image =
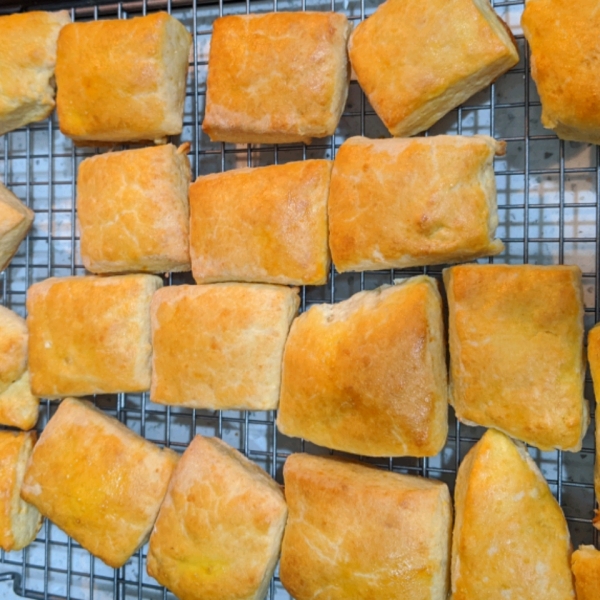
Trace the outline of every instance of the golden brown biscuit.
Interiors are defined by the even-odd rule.
[[[452,600],[512,599],[517,600],[569,600],[575,598],[570,567],[571,544],[566,520],[541,473],[523,446],[512,442],[506,435],[489,429],[463,461],[458,472],[455,493],[455,519],[452,547]]]
[[[406,137],[426,130],[448,112],[488,85],[518,62],[518,51],[509,30],[496,14],[487,0],[428,0],[425,4],[420,0],[387,0],[366,20],[355,28],[348,45],[350,60],[359,82],[373,107],[393,136]]]
[[[27,462],[30,456],[37,437],[35,432],[22,432],[0,431],[0,548],[6,551],[19,550],[30,544],[34,539],[42,524],[42,517],[37,509],[20,498],[20,493]]]
[[[53,112],[55,91],[54,78],[58,35],[62,27],[71,21],[67,11],[53,12],[32,11],[24,13],[0,16],[0,135],[33,122],[43,120]]]
[[[326,160],[310,160],[252,169],[242,169],[200,177],[190,188],[191,234],[190,247],[193,275],[198,284],[222,281],[242,281],[302,285],[320,285],[326,283],[330,265],[327,237],[327,201],[332,163]]]
[[[39,414],[39,399],[31,393],[29,372],[25,371],[18,380],[11,384],[4,392],[0,393],[0,424],[27,430],[31,429],[36,425]]]
[[[582,397],[585,366],[583,358],[583,317],[584,311],[580,268],[573,266],[499,265],[461,265],[443,271],[449,306],[450,400],[461,422],[495,428],[543,450],[556,448],[575,452],[581,448],[582,439],[589,424],[588,402]]]
[[[46,426],[29,461],[21,493],[22,498],[36,506],[40,511],[86,549],[112,567],[119,568],[147,540],[166,492],[169,480],[177,461],[177,454],[167,449],[161,449],[137,435],[117,420],[104,414],[90,403],[69,398],[62,401],[56,413]]]
[[[505,153],[505,144],[485,136],[438,136],[425,138],[372,140],[356,136],[343,143],[336,156],[332,173],[328,207],[332,259],[338,272],[399,268],[455,262],[496,254],[504,249],[502,242],[494,237],[498,222],[493,157]]]
[[[241,15],[221,17],[214,22],[210,48],[207,85],[206,110],[202,127],[212,140],[236,143],[278,143],[299,142],[310,143],[312,137],[324,137],[334,134],[346,101],[350,76],[346,45],[351,27],[345,15],[331,12],[283,12],[255,15]]]
[[[23,318],[16,313],[3,306],[0,306],[0,393],[5,391],[25,373],[27,366],[28,342],[28,332],[26,322]]]
[[[284,465],[285,490],[289,516],[283,540],[280,573],[281,582],[296,600],[309,600],[320,598],[329,600],[366,599],[446,600],[449,586],[450,539],[452,524],[451,498],[447,486],[441,482],[383,471],[357,464],[303,454],[292,454]]]
[[[369,456],[434,456],[444,447],[447,434],[447,391],[444,332],[440,294],[435,280],[421,275],[394,285],[359,293],[348,300],[332,305],[316,304],[294,321],[285,347],[280,404],[277,426],[284,435],[300,437],[329,448]]]
[[[29,347],[29,365],[32,392],[39,397],[58,398],[70,395],[80,396],[101,393],[138,392],[149,390],[151,381],[151,349],[150,304],[152,294],[163,285],[161,279],[151,275],[125,275],[110,277],[75,277],[51,278],[30,287],[27,296],[28,324],[30,336]]]
[[[276,410],[279,400],[282,360],[285,342],[292,320],[297,312],[300,300],[297,289],[280,286],[238,283],[196,286],[178,286],[163,288],[154,295],[151,308],[153,350],[151,400],[158,403],[216,410]]]
[[[572,568],[575,579],[575,583],[577,600],[598,600],[600,597],[600,551],[593,546],[589,545],[582,545],[572,554]]]
[[[191,176],[190,164],[186,154],[190,144],[184,144],[178,150],[173,144],[97,155],[84,160],[79,167],[77,187],[77,208],[81,238],[81,254],[84,266],[93,273],[187,271],[191,269],[189,253],[189,213],[188,192]]]
[[[21,242],[25,237],[30,229],[34,219],[34,213],[26,206],[11,192],[4,186],[0,182],[0,272],[6,268],[17,251]]]
[[[600,65],[600,17],[597,0],[583,0],[571,3],[560,0],[528,0],[522,16],[522,28],[531,49],[531,73],[542,103],[542,124],[556,133],[561,139],[587,142],[600,144],[600,114],[598,110],[598,98],[600,94],[600,83],[597,76]]]
[[[262,600],[265,596],[278,558],[287,512],[286,504],[280,487],[259,467],[219,439],[196,436],[184,454],[175,470],[151,537],[147,565],[148,573],[172,591],[181,600]]]
[[[596,401],[595,424],[596,457],[595,462],[594,481],[596,498],[600,500],[600,415],[599,410],[600,402],[600,324],[596,324],[590,331],[588,335],[587,355],[589,362],[591,375],[592,377]],[[600,529],[600,516],[596,510],[596,516],[593,523],[596,528]]]
[[[90,141],[121,142],[139,140],[163,141],[165,136],[178,134],[182,132],[186,79],[192,38],[183,25],[165,12],[158,12],[147,16],[124,20],[106,20],[73,23],[63,28],[59,37],[56,68],[57,94],[57,108],[61,132],[75,140]]]

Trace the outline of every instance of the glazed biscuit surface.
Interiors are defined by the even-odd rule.
[[[511,441],[506,435],[489,429],[463,461],[458,472],[455,493],[455,520],[452,547],[452,600],[480,600],[484,598],[498,600],[573,600],[575,596],[570,567],[571,543],[566,519],[542,475],[524,447]]]
[[[241,15],[221,17],[214,22],[209,59],[206,107],[203,129],[213,141],[223,141],[235,143],[267,143],[310,142],[312,137],[325,137],[334,133],[346,101],[350,76],[346,48],[350,25],[345,15],[331,12],[282,12],[259,15]]]
[[[359,82],[374,109],[392,134],[399,137],[407,137],[426,130],[448,112],[488,85],[518,62],[519,58],[514,40],[487,0],[428,0],[425,4],[419,0],[387,0],[368,18],[357,26],[348,44],[350,60]]]
[[[192,38],[183,25],[165,12],[158,12],[147,16],[123,20],[103,20],[70,24],[61,31],[58,42],[56,73],[57,88],[57,110],[61,132],[74,140],[88,142],[119,142],[143,140],[163,141],[166,136],[181,134],[183,123],[183,109],[188,61]]]
[[[219,598],[230,600],[264,600],[277,561],[287,514],[286,504],[280,487],[259,467],[219,439],[197,436],[188,447],[175,471],[150,540],[148,559],[148,573],[172,591],[182,600],[212,600]]]
[[[139,272],[159,273],[190,270],[189,245],[189,214],[188,191],[191,175],[190,165],[186,154],[189,144],[177,148],[171,144],[162,146],[108,153],[91,157],[83,161],[78,169],[77,194],[77,211],[80,228],[82,261],[86,268],[93,273]]]
[[[24,430],[30,430],[36,425],[39,414],[39,399],[31,393],[29,372],[25,371],[20,378],[10,385],[4,392],[0,393],[0,424],[18,428]]]
[[[43,431],[27,467],[21,495],[86,549],[113,568],[121,567],[147,539],[156,518],[178,456],[170,450],[161,449],[137,435],[115,419],[98,410],[90,403],[69,398],[62,401],[57,411]]]
[[[596,77],[600,64],[600,12],[596,0],[584,0],[574,3],[569,3],[562,0],[528,0],[522,18],[523,31],[531,49],[531,70],[542,104],[542,123],[546,128],[551,129],[562,139],[587,142],[595,144],[600,143],[600,115],[597,109],[597,100],[600,93],[600,83]]]
[[[57,41],[61,28],[71,21],[67,11],[51,12],[32,11],[23,13],[0,16],[0,135],[33,122],[43,120],[51,114],[55,105],[54,97],[55,93],[54,77],[57,49]]]
[[[327,212],[327,200],[332,163],[326,160],[310,160],[266,167],[241,169],[199,177],[190,189],[190,248],[193,275],[197,284],[224,281],[239,281],[273,283],[293,285],[320,285],[326,283],[330,264],[328,245]]]
[[[42,517],[36,508],[19,498],[26,466],[37,438],[36,432],[20,433],[9,431],[0,431],[0,548],[7,552],[20,550],[30,544],[34,539],[42,524]]]
[[[486,136],[436,136],[424,138],[372,140],[355,136],[343,143],[336,156],[332,173],[328,209],[332,259],[338,272],[407,267],[456,262],[499,253],[504,247],[501,241],[494,238],[498,221],[493,161],[495,155],[504,153],[506,145]]]
[[[152,294],[163,285],[161,279],[152,275],[124,275],[111,277],[96,276],[51,278],[31,286],[27,295],[28,325],[30,334],[29,349],[29,364],[32,392],[40,397],[58,398],[70,395],[78,396],[101,393],[138,392],[149,390],[151,381],[151,349],[150,304]]]
[[[450,400],[460,421],[495,428],[543,450],[557,449],[578,451],[589,422],[588,402],[583,398],[583,383],[585,368],[583,357],[583,305],[581,273],[578,267],[563,266],[509,265],[461,265],[443,271],[449,306],[450,383]]]
[[[152,385],[150,397],[153,402],[216,410],[274,410],[278,406],[284,346],[292,320],[297,312],[300,300],[297,289],[281,286],[237,283],[165,287],[154,295],[151,308],[153,353]]]
[[[593,546],[589,545],[582,545],[572,554],[572,568],[575,580],[577,600],[597,600],[600,596],[600,551]]]
[[[278,429],[287,436],[300,437],[328,448],[369,456],[434,456],[444,446],[447,434],[447,391],[444,334],[440,296],[435,281],[422,275],[398,284],[360,293],[341,303],[315,305],[294,321],[285,347],[280,404],[277,422]]]
[[[304,454],[292,454],[286,461],[284,468],[285,489],[289,512],[282,548],[280,579],[287,591],[297,600],[321,598],[328,600],[367,599],[390,600],[446,600],[449,586],[450,540],[452,524],[452,509],[449,491],[444,483],[423,478],[382,471],[367,466]]]

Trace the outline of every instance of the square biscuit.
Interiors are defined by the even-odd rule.
[[[20,494],[27,463],[38,435],[34,432],[25,432],[0,431],[0,548],[7,552],[20,550],[30,544],[34,539],[42,524],[42,516],[35,507],[21,499]]]
[[[277,427],[285,435],[302,438],[324,447],[365,456],[434,456],[443,448],[447,435],[447,386],[445,356],[445,342],[441,299],[435,279],[420,275],[397,284],[359,293],[340,303],[314,305],[293,322],[285,349]]]
[[[52,278],[30,286],[27,295],[29,337],[29,365],[32,392],[39,397],[55,398],[105,393],[140,392],[149,390],[151,381],[151,349],[150,304],[153,293],[162,286],[162,279],[152,275],[124,275],[111,277],[96,276]]]
[[[589,545],[582,545],[572,554],[572,568],[575,579],[576,592],[577,600],[597,600],[600,596],[600,551],[593,546]]]
[[[510,32],[491,7],[489,0],[428,0],[425,4],[420,0],[387,0],[367,19],[356,27],[349,40],[348,49],[351,63],[360,84],[374,109],[393,136],[408,137],[426,130],[451,110],[487,86],[517,63],[519,58],[515,42]]]
[[[585,366],[583,358],[583,295],[580,268],[572,266],[497,265],[472,265],[455,266],[443,271],[449,306],[450,400],[460,421],[497,429],[543,450],[556,449],[578,451],[589,422],[588,403],[583,397]]]
[[[58,41],[56,72],[57,91],[57,110],[61,132],[76,141],[87,142],[122,142],[142,140],[164,141],[166,136],[180,134],[182,130],[186,82],[192,37],[179,21],[163,11],[146,16],[123,20],[105,20],[71,23],[61,31]]]
[[[10,191],[5,186],[0,183],[0,272],[6,268],[18,250],[20,244],[26,236],[32,225],[34,218],[34,212],[24,204]]]
[[[91,553],[113,568],[121,567],[148,538],[167,489],[168,483],[177,461],[177,454],[167,449],[161,449],[137,435],[120,422],[97,409],[91,403],[69,398],[61,402],[57,411],[46,426],[35,447],[26,471],[21,493],[22,497]]]
[[[39,399],[31,392],[29,371],[25,371],[18,380],[13,383],[4,391],[0,393],[0,425],[5,425],[25,430],[30,430],[36,425],[39,415]]]
[[[292,454],[286,461],[284,468],[285,490],[289,513],[282,546],[280,578],[283,585],[295,600],[325,598],[329,600],[366,599],[446,600],[449,588],[450,543],[452,523],[452,510],[450,494],[446,484],[416,476],[403,475],[349,462],[303,454]]]
[[[212,141],[239,143],[267,143],[310,142],[312,137],[326,137],[335,132],[347,98],[350,74],[346,46],[351,27],[345,15],[332,12],[282,12],[256,15],[241,15],[221,17],[214,22],[209,55],[205,117],[202,126]]]
[[[265,598],[278,557],[287,514],[286,503],[280,486],[259,467],[219,439],[196,436],[177,465],[150,540],[147,564],[148,573],[168,588],[182,600],[212,600],[219,598],[246,600],[261,600]]]
[[[600,66],[600,17],[597,0],[580,0],[574,3],[568,3],[561,0],[527,0],[521,22],[523,30],[531,51],[531,74],[536,84],[542,107],[541,119],[543,126],[554,131],[560,139],[600,144],[600,113],[598,109],[598,98],[600,94],[600,82],[597,76]]]
[[[457,262],[500,253],[504,247],[501,241],[494,238],[498,220],[493,160],[495,155],[505,154],[505,144],[486,136],[435,136],[426,138],[369,140],[363,137],[353,137],[343,143],[336,155],[332,172],[328,206],[330,236],[329,240],[332,258],[338,272],[399,268]]]
[[[190,248],[193,277],[198,284],[225,281],[241,281],[301,285],[320,285],[326,283],[329,271],[330,261],[328,245],[327,204],[332,162],[327,160],[310,160],[257,168],[247,168],[199,177],[190,189]]]
[[[159,273],[190,270],[189,243],[189,211],[188,192],[191,176],[190,164],[186,154],[190,144],[183,144],[179,149],[172,144],[103,154],[84,159],[79,168],[77,182],[77,209],[81,239],[81,254],[84,266],[93,273],[144,272]]]
[[[28,331],[26,321],[19,315],[13,311],[3,306],[0,306],[0,393],[4,392],[21,377],[26,372],[28,351]]]
[[[297,289],[282,286],[234,283],[196,286],[184,285],[164,288],[154,295],[151,308],[153,350],[151,400],[156,403],[177,405],[203,409],[224,410],[275,410],[279,401],[283,350],[292,320],[297,312],[300,300]]]
[[[2,84],[0,88],[0,135],[37,121],[43,120],[51,114],[55,105],[55,92],[54,77],[57,49],[57,41],[61,28],[70,22],[69,11],[50,12],[32,11],[18,14],[13,14],[0,17],[0,80]]]

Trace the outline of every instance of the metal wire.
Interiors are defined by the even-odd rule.
[[[530,58],[519,27],[523,0],[495,1],[495,8],[508,22],[516,36],[522,59],[517,67],[436,124],[429,133],[490,134],[507,141],[507,157],[496,162],[500,224],[499,235],[506,243],[506,252],[488,262],[556,264],[579,264],[585,276],[586,329],[600,319],[600,249],[600,213],[596,207],[600,193],[600,148],[559,141],[539,124],[540,104],[530,74]],[[348,103],[336,135],[310,145],[246,146],[210,142],[200,129],[204,109],[209,42],[213,20],[221,15],[293,10],[336,10],[344,13],[355,23],[371,15],[381,0],[246,0],[235,2],[165,1],[162,6],[143,0],[134,4],[72,8],[72,19],[128,18],[161,8],[173,13],[193,34],[194,53],[190,65],[182,140],[192,142],[190,157],[194,176],[245,166],[258,166],[314,158],[334,158],[341,143],[352,134],[378,138],[388,134],[354,80],[351,84]],[[36,212],[34,228],[0,280],[2,303],[24,315],[25,292],[30,284],[49,277],[85,273],[79,255],[75,203],[76,176],[79,163],[96,150],[77,148],[59,132],[55,117],[0,137],[0,171],[7,186]],[[145,573],[146,548],[141,549],[123,568],[112,570],[94,558],[47,520],[34,543],[23,552],[0,553],[0,571],[20,574],[19,593],[29,598],[109,599],[168,599],[174,598]],[[274,412],[214,412],[153,405],[146,394],[96,397],[99,406],[148,439],[182,452],[195,434],[217,435],[244,453],[282,482],[282,467],[287,455],[293,451],[327,452],[301,440],[291,440],[277,433]],[[592,426],[579,454],[530,450],[566,513],[574,544],[598,542],[590,523],[595,501],[593,487],[594,443]],[[466,452],[484,431],[459,424],[452,415],[448,443],[438,457],[367,460],[384,468],[442,479],[453,488],[456,471]],[[301,311],[321,302],[338,302],[357,292],[391,282],[394,277],[426,272],[439,279],[441,267],[338,275],[333,268],[328,285],[301,289]],[[270,585],[269,599],[289,598],[276,576]],[[41,413],[40,430],[56,410],[56,403],[44,402]],[[166,280],[167,285],[192,281],[187,274],[174,274]],[[586,380],[586,397],[593,399],[589,376]]]

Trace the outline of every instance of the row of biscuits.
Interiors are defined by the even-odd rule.
[[[388,0],[352,32],[347,17],[336,13],[275,13],[221,17],[215,21],[211,44],[204,129],[213,140],[241,143],[286,143],[331,135],[335,131],[348,94],[349,61],[372,106],[394,136],[410,136],[422,131],[516,64],[519,59],[514,39],[487,0],[430,1],[425,12],[419,0]],[[0,98],[0,134],[47,117],[54,107],[53,79],[56,62],[57,102],[61,131],[77,141],[163,140],[182,131],[186,76],[192,37],[180,22],[163,12],[129,20],[71,23],[67,12],[56,13],[36,12],[0,17],[0,77],[4,82]],[[593,109],[596,89],[589,84],[598,65],[597,23],[593,17],[594,0],[577,3],[573,11],[561,0],[528,0],[521,23],[532,50],[532,72],[542,101],[544,125],[565,139],[598,143],[600,123]]]
[[[446,443],[448,398],[461,421],[495,428],[541,449],[579,450],[589,423],[588,402],[582,397],[585,366],[581,272],[576,266],[474,265],[454,266],[443,271],[449,311],[450,386],[447,382],[446,348],[442,301],[436,280],[423,275],[359,294],[337,304],[317,304],[295,319],[300,301],[297,289],[266,284],[228,283],[163,287],[161,279],[152,275],[97,276],[52,278],[30,286],[27,297],[27,329],[19,322],[13,337],[5,333],[5,345],[20,352],[5,356],[6,387],[24,376],[27,354],[32,393],[37,397],[52,398],[149,390],[152,402],[203,409],[279,410],[277,425],[282,432],[337,450],[371,456],[435,456]]]
[[[428,138],[373,140],[356,136],[341,145],[334,161],[310,160],[201,176],[190,186],[189,144],[176,148],[172,145],[112,152],[84,159],[79,168],[77,186],[77,214],[81,239],[81,256],[85,268],[94,273],[193,271],[196,282],[242,281],[300,285],[325,284],[330,271],[330,252],[338,272],[452,263],[500,253],[505,247],[494,235],[498,224],[493,158],[504,152],[505,144],[485,136],[437,136]],[[0,184],[0,213],[5,219],[4,231],[0,231],[1,261],[6,264],[32,225],[33,213]]]
[[[371,102],[393,134],[407,136],[422,131],[517,63],[519,55],[507,29],[488,3],[461,0],[450,7],[432,4],[428,23],[409,45],[405,39],[401,50],[408,60],[417,50],[421,70],[412,73],[410,68],[372,69],[386,55],[394,54],[397,32],[388,29],[400,10],[404,21],[422,18],[417,2],[406,12],[397,0],[388,0],[374,15],[352,33],[347,17],[339,13],[291,12],[221,17],[214,22],[211,43],[204,129],[213,140],[241,143],[286,143],[333,135],[347,100],[351,63]],[[58,117],[61,132],[79,142],[159,141],[182,132],[186,77],[192,37],[182,24],[163,12],[135,19],[73,23],[65,11],[58,13],[28,13],[0,18],[0,29],[7,52],[0,59],[0,72],[9,82],[2,94],[6,106],[0,114],[0,134],[48,116],[54,107],[52,76],[56,76]],[[428,56],[418,47],[435,29],[447,51],[441,56]],[[25,49],[20,41],[25,36],[32,38]],[[449,21],[456,26],[439,29]]]
[[[356,463],[302,454],[289,455],[284,466],[285,492],[259,467],[219,439],[196,436],[181,458],[169,450],[161,450],[84,401],[65,399],[35,445],[35,434],[0,432],[0,546],[10,550],[22,547],[35,537],[44,514],[81,545],[115,569],[121,566],[149,539],[147,572],[183,600],[263,600],[281,551],[280,581],[296,600],[318,598],[399,598],[446,600],[451,589],[453,600],[512,597],[522,600],[567,600],[575,597],[571,571],[571,546],[566,519],[543,477],[523,446],[490,429],[461,462],[456,483],[454,528],[450,492],[443,482],[380,470]],[[579,600],[597,599],[600,588],[600,552],[585,546],[572,557]]]

